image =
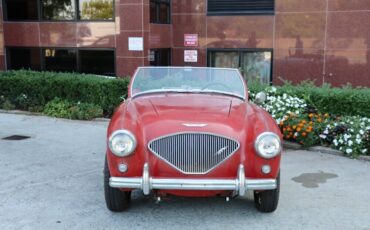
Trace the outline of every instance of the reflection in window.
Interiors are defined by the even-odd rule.
[[[8,69],[17,70],[22,69],[41,70],[41,60],[40,49],[36,48],[7,48],[7,55],[8,59],[7,63],[8,65]]]
[[[237,52],[212,52],[211,55],[211,65],[212,67],[229,68],[238,68],[239,66],[239,53]]]
[[[42,19],[47,20],[71,20],[75,19],[76,6],[75,5],[75,0],[42,0]]]
[[[247,81],[257,81],[261,83],[269,84],[271,81],[271,73],[272,55],[271,51],[257,51],[239,50],[234,51],[211,51],[209,57],[210,57],[209,64],[211,67],[232,68],[239,68]]]
[[[79,0],[79,4],[80,14],[79,16],[81,20],[113,20],[114,14],[114,4],[113,0]]]
[[[3,2],[5,3],[4,12],[5,15],[7,20],[38,20],[38,1],[36,0],[7,0]]]
[[[77,70],[77,59],[76,50],[72,49],[44,49],[44,51],[45,69],[49,71],[53,71],[72,72],[76,72]]]
[[[115,75],[115,58],[114,53],[113,51],[101,50],[80,50],[79,54],[80,60],[80,71],[84,73],[90,73],[95,74],[112,76]]]
[[[242,53],[242,59],[241,68],[245,79],[259,82],[260,83],[269,84],[271,79],[271,52],[246,52]]]
[[[170,22],[170,17],[171,13],[170,8],[170,0],[151,0],[150,3],[150,22],[153,23],[169,24]]]

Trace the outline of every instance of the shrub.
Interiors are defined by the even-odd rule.
[[[99,106],[87,103],[73,103],[66,100],[62,100],[62,99],[57,98],[47,103],[44,109],[43,113],[49,116],[61,118],[73,119],[84,120],[90,120],[97,117],[101,117],[103,115],[103,111]]]
[[[14,110],[16,108],[15,105],[12,104],[9,99],[5,98],[4,96],[0,96],[0,109],[9,110]]]
[[[272,116],[279,124],[281,120],[283,120],[286,115],[292,113],[299,114],[303,112],[303,111],[307,106],[306,102],[302,99],[285,94],[281,95],[281,96],[276,93],[277,89],[274,87],[270,87],[266,88],[265,92],[267,96],[267,100],[261,105],[260,106],[264,108],[267,112],[269,112]],[[255,95],[252,92],[251,95],[254,98]]]
[[[276,86],[275,96],[287,94],[293,97],[297,97],[306,101],[306,103],[321,113],[327,113],[344,116],[355,116],[370,117],[370,88],[353,88],[349,86],[341,88],[333,88],[328,85],[324,85],[320,87],[314,86],[314,84],[310,82],[304,82],[296,87],[288,83],[282,86]],[[253,83],[255,84],[248,85],[252,94],[261,91],[261,88],[270,88],[267,85],[263,86]]]
[[[103,109],[104,115],[108,116],[112,114],[114,110],[117,106],[127,94],[128,78],[120,79],[112,79],[94,75],[71,73],[40,72],[23,70],[17,71],[6,71],[0,73],[0,94],[9,99],[11,103],[15,105],[17,109],[29,110],[31,108],[39,110],[49,102],[55,98],[60,98],[75,103],[79,102],[97,105]]]

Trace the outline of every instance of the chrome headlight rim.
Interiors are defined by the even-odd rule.
[[[116,156],[121,157],[126,157],[132,154],[136,149],[137,145],[137,141],[135,136],[131,131],[127,130],[115,130],[110,136],[108,142],[109,148],[112,153]],[[114,138],[118,135],[123,135],[121,134],[126,135],[132,140],[133,144],[131,150],[126,153],[124,153],[116,152],[113,147],[112,142]]]
[[[261,157],[265,159],[271,159],[276,157],[281,154],[282,148],[282,143],[280,138],[276,133],[270,132],[264,132],[260,134],[259,134],[255,141],[254,147],[257,154]],[[258,145],[263,139],[264,138],[268,136],[271,136],[277,139],[278,143],[279,143],[279,147],[277,153],[273,155],[267,155],[263,153],[260,152],[258,148]]]

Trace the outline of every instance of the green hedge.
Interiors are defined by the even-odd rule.
[[[313,86],[313,83],[305,82],[297,86],[294,86],[290,84],[286,84],[282,86],[276,86],[277,94],[281,95],[285,93],[291,95],[293,95],[306,100],[308,104],[312,106],[322,113],[328,113],[336,115],[351,116],[355,116],[357,115],[365,117],[370,117],[370,88],[353,88],[349,86],[346,86],[342,88],[333,88],[328,85],[324,85],[320,87]],[[254,83],[249,84],[249,90],[254,93],[261,91],[267,86],[261,85]]]
[[[0,100],[15,105],[15,108],[25,110],[42,111],[45,105],[56,98],[76,103],[78,102],[96,105],[102,108],[105,116],[111,115],[116,107],[121,102],[123,97],[126,97],[129,79],[112,79],[93,75],[70,73],[40,72],[24,70],[18,71],[8,71],[0,72]]]
[[[81,102],[96,105],[102,108],[105,116],[110,116],[123,97],[126,97],[129,78],[121,79],[112,79],[91,75],[72,73],[39,72],[24,70],[10,71],[0,72],[0,106],[12,109],[17,109],[35,111],[42,111],[47,103],[57,98],[74,103]],[[327,85],[321,87],[317,87],[310,83],[306,82],[297,86],[289,84],[282,86],[277,86],[277,93],[281,95],[285,93],[305,99],[308,103],[316,108],[319,112],[340,115],[352,116],[357,115],[365,117],[370,117],[370,88],[365,88],[357,89],[349,87],[339,88],[332,88]],[[254,93],[261,91],[268,86],[250,82],[248,82],[249,90]]]

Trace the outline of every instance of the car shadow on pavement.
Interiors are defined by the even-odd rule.
[[[180,208],[183,215],[187,213],[192,215],[196,209],[198,212],[212,214],[213,212],[217,212],[225,214],[226,210],[230,210],[230,215],[234,215],[238,212],[243,212],[258,213],[254,206],[253,194],[249,193],[243,197],[239,197],[231,198],[227,202],[225,197],[207,197],[203,198],[195,197],[184,197],[170,196],[162,198],[160,202],[157,201],[154,196],[146,196],[140,191],[134,191],[132,194],[132,198],[131,205],[129,209],[132,211],[137,211],[149,209],[155,210],[159,214],[165,215],[176,212]],[[209,210],[214,210],[210,213]]]

